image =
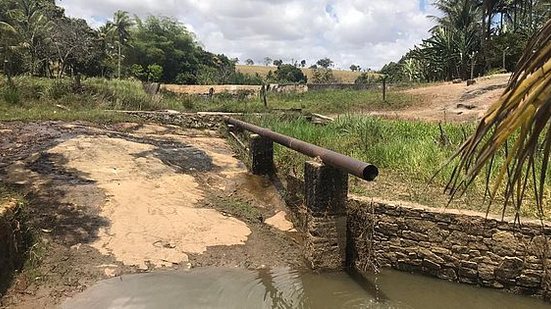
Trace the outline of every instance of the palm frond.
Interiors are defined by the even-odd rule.
[[[507,87],[499,100],[492,104],[482,119],[475,132],[459,149],[451,159],[459,159],[446,189],[454,196],[463,193],[489,163],[497,173],[493,181],[487,176],[486,185],[490,200],[494,200],[501,187],[505,186],[503,208],[512,202],[518,216],[530,182],[534,189],[534,195],[538,213],[543,214],[544,208],[544,185],[547,177],[551,147],[551,22],[550,19],[542,29],[528,44]],[[496,166],[495,156],[502,154],[505,157],[501,166]]]

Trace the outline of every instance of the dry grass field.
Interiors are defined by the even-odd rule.
[[[255,75],[253,74],[257,73],[264,78],[270,70],[273,72],[277,69],[275,66],[269,66],[253,65],[251,66],[247,65],[237,65],[236,68],[241,73]],[[362,73],[358,72],[354,72],[345,70],[337,70],[333,70],[335,78],[340,82],[345,83],[354,83],[355,79]],[[302,70],[309,80],[311,80],[313,73],[311,69],[305,68]]]

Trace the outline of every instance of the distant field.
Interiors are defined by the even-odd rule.
[[[264,77],[267,75],[270,70],[273,72],[277,69],[275,66],[265,66],[255,65],[251,66],[245,65],[237,65],[236,67],[238,71],[243,73],[252,75],[256,73]],[[354,83],[355,79],[362,73],[356,72],[341,70],[333,70],[334,75],[338,80],[339,82],[346,83]],[[313,73],[311,69],[305,68],[302,70],[309,80],[312,78]]]

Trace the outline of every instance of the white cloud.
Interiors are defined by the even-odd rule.
[[[323,57],[330,57],[338,67],[347,68],[352,64],[358,64],[365,68],[378,68],[390,61],[397,61],[407,50],[427,36],[427,31],[432,27],[432,21],[425,16],[435,13],[428,6],[425,11],[421,11],[420,0],[282,0],[278,1],[262,0],[163,0],[62,0],[57,3],[66,9],[67,15],[87,19],[91,25],[96,27],[112,16],[113,12],[119,9],[125,10],[142,17],[149,15],[162,15],[177,18],[196,34],[199,41],[210,51],[244,59],[251,58],[260,63],[265,56],[286,61],[306,59],[310,64]]]

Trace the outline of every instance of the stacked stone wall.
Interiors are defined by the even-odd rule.
[[[13,272],[19,269],[23,263],[23,259],[25,252],[25,245],[23,241],[23,225],[18,219],[18,203],[14,200],[8,200],[0,204],[0,298],[2,293],[9,284],[10,279],[12,278]]]
[[[486,218],[484,214],[399,205],[385,202],[374,202],[357,198],[350,198],[348,205],[348,215],[349,251],[348,262],[361,270],[368,270],[376,268],[393,268],[399,270],[420,273],[451,281],[508,290],[515,293],[548,297],[550,280],[547,269],[550,262],[548,237],[551,233],[551,225],[537,221],[522,220],[520,225],[494,218]]]
[[[158,112],[128,111],[124,113],[137,117],[138,117],[147,121],[171,125],[177,125],[185,128],[198,129],[211,129],[213,130],[218,129],[225,125],[224,118],[225,114],[210,114],[190,113],[168,112]]]

